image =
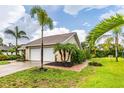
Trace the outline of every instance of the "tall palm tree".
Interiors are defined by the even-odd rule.
[[[17,25],[15,28],[15,30],[8,29],[5,31],[5,35],[6,34],[12,35],[15,39],[15,43],[16,55],[18,54],[18,39],[24,38],[29,39],[29,38],[25,32],[21,30],[20,32]]]
[[[102,36],[104,34],[109,31],[113,30],[115,33],[117,30],[117,33],[119,29],[120,30],[119,26],[120,27],[124,25],[124,16],[120,14],[115,14],[117,15],[111,16],[108,18],[103,20],[92,29],[87,38],[88,43],[89,42],[91,49],[95,44],[96,40]],[[115,35],[116,39],[115,37],[116,47],[116,61],[118,61],[117,52],[118,48],[117,50],[118,46],[117,48],[118,42],[118,35],[116,32]]]
[[[118,51],[119,43],[119,39],[122,39],[124,35],[124,33],[122,33],[121,27],[117,27],[112,30],[113,33],[109,35],[103,35],[95,41],[97,42],[101,39],[104,38],[108,38],[105,40],[105,44],[106,44],[108,49],[109,49],[111,45],[110,45],[112,41],[113,43],[113,39],[115,41],[114,46],[115,44],[115,52],[116,62],[118,62]]]
[[[101,36],[107,32],[112,30],[117,27],[122,26],[124,25],[124,15],[119,14],[115,14],[117,15],[111,16],[110,17],[103,20],[94,27],[89,34],[87,38],[87,40],[89,43],[91,48],[95,45],[95,41]]]
[[[45,10],[44,10],[39,6],[35,6],[31,9],[31,13],[30,13],[33,18],[36,14],[37,16],[37,21],[38,19],[40,26],[41,24],[41,69],[43,69],[43,31],[47,28],[53,29],[53,21],[48,15]]]

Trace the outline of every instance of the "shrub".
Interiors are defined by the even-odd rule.
[[[5,55],[0,55],[0,61],[7,60],[8,57]]]
[[[83,49],[82,51],[84,62],[86,59],[90,59],[91,57],[90,51],[87,49]]]
[[[96,62],[89,62],[88,64],[91,66],[104,66],[100,63]]]
[[[71,58],[71,62],[74,64],[78,64],[82,63],[83,59],[83,54],[82,50],[76,49],[75,52],[72,53]]]
[[[25,60],[24,56],[18,55],[17,56],[16,62],[17,61],[24,61]]]
[[[10,55],[6,56],[9,58],[6,59],[11,60],[16,60],[17,58],[17,56],[15,55]]]

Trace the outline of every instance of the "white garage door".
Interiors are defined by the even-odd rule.
[[[44,58],[43,57],[44,61],[48,61],[53,62],[55,60],[54,51],[53,53],[53,48],[44,48],[44,56],[43,54]],[[30,54],[30,60],[39,61],[41,59],[40,54],[41,56],[41,52],[40,48],[31,48],[31,52],[30,50],[31,54],[30,52],[31,56]]]

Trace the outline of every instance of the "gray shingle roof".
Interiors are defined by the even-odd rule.
[[[43,36],[43,41],[44,45],[51,45],[64,42],[64,41],[70,37],[71,36],[76,34],[74,31],[73,33],[69,33],[63,34],[55,35],[44,37]],[[28,43],[28,44],[25,45],[27,46],[37,46],[41,44],[41,39],[42,38],[38,39]]]
[[[0,50],[10,50],[8,49],[15,47],[13,46],[1,45],[0,48]]]

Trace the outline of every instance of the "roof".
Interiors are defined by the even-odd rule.
[[[58,43],[62,43],[63,42],[70,37],[76,34],[75,32],[71,32],[73,33],[69,33],[63,34],[55,35],[44,37],[43,38],[43,42],[45,46],[49,45],[53,45]],[[42,41],[41,37],[40,39],[35,40],[25,45],[28,46],[37,46],[41,44],[41,39]]]

